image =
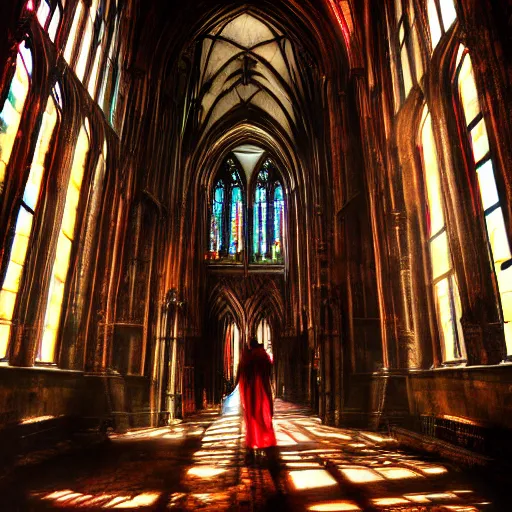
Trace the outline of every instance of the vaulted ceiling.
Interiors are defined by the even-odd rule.
[[[296,62],[295,50],[288,37],[268,22],[264,22],[247,11],[222,24],[204,37],[201,48],[200,74],[197,86],[197,98],[201,105],[200,125],[205,132],[225,115],[240,107],[253,107],[267,113],[291,137],[296,129],[296,117],[299,99],[302,95],[302,84]]]

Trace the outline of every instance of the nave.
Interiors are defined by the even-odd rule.
[[[506,503],[499,501],[498,495],[477,471],[469,472],[451,463],[401,450],[394,439],[380,433],[328,427],[306,409],[277,399],[274,422],[281,459],[281,477],[277,493],[262,455],[251,468],[244,465],[245,446],[242,420],[236,400],[234,404],[224,404],[224,413],[209,410],[169,427],[131,430],[124,434],[111,434],[108,440],[84,451],[70,450],[39,464],[18,468],[11,475],[4,491],[0,509],[12,511],[125,509],[130,510],[187,510],[246,511],[262,510],[321,511],[407,511],[466,512],[507,510]]]

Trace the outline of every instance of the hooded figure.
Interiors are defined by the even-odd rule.
[[[271,384],[272,363],[262,344],[258,344],[257,337],[251,340],[250,348],[243,353],[239,366],[238,374],[241,402],[243,407],[246,430],[246,447],[248,451],[255,449],[266,449],[276,446],[276,438],[272,423],[273,411],[273,402]]]

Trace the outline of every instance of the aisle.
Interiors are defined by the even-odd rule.
[[[276,401],[275,427],[282,460],[281,485],[284,494],[277,494],[263,457],[254,467],[244,467],[243,427],[235,399],[227,403],[222,416],[213,411],[205,412],[186,422],[170,427],[136,430],[123,435],[113,436],[110,443],[93,451],[63,457],[32,470],[3,495],[6,500],[0,510],[103,510],[107,509],[150,510],[226,510],[241,511],[264,510],[358,511],[382,510],[468,512],[494,509],[460,471],[450,465],[399,451],[394,440],[374,433],[326,427],[306,410],[292,404]]]

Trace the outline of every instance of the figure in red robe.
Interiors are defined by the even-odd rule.
[[[250,350],[245,350],[240,361],[238,372],[238,378],[241,401],[243,408],[246,431],[246,447],[249,452],[255,449],[267,449],[276,446],[276,438],[272,423],[273,411],[273,402],[271,384],[272,363],[262,344],[258,343],[257,338],[252,338]]]

